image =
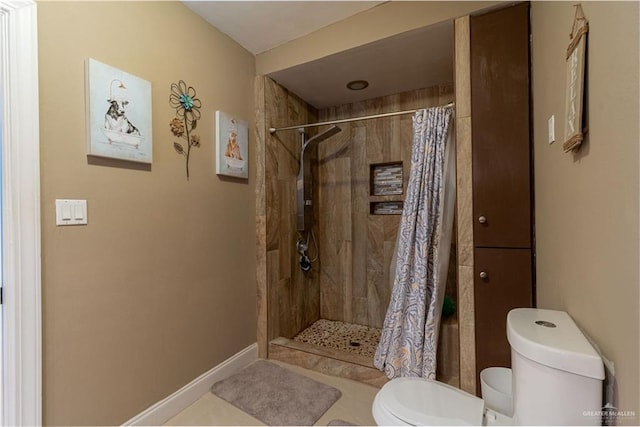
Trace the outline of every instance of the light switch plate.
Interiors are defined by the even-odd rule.
[[[552,115],[551,116],[548,120],[548,143],[551,144],[555,141],[555,117],[556,116]]]
[[[66,226],[67,225],[83,225],[87,224],[87,200],[56,199],[56,225]]]

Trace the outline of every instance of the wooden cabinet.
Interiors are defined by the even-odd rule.
[[[470,21],[471,53],[471,85],[473,156],[473,183],[474,245],[484,247],[506,247],[525,248],[531,246],[531,180],[530,166],[531,162],[529,104],[529,12],[528,3],[474,17]],[[480,217],[487,218],[485,223],[478,222]]]
[[[476,363],[477,376],[487,366],[510,366],[510,349],[506,336],[506,315],[514,307],[530,307],[533,301],[532,232],[532,160],[530,120],[530,54],[529,3],[523,3],[470,18],[471,82],[474,232]],[[478,392],[481,383],[477,377]]]
[[[506,321],[507,313],[514,307],[530,307],[532,302],[532,280],[531,253],[530,249],[492,248],[474,248],[475,280],[474,284],[476,344],[478,348],[476,355],[476,367],[478,372],[487,367],[494,366],[510,366],[510,348],[506,335]]]

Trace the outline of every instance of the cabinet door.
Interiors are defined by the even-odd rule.
[[[472,128],[474,237],[475,246],[527,248],[531,246],[531,213],[529,82],[529,11],[527,3],[470,18]],[[479,222],[480,217],[487,218],[484,223]]]
[[[475,276],[474,284],[475,306],[476,366],[478,375],[482,369],[492,366],[499,366],[510,367],[510,348],[506,335],[506,320],[508,312],[513,308],[524,307],[532,307],[532,268],[531,249],[476,248],[474,252]],[[479,391],[480,382],[478,377],[477,382]]]

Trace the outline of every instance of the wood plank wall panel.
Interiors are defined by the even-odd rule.
[[[473,231],[472,170],[471,100],[469,15],[455,19],[455,59],[456,105],[456,142],[457,204],[456,202],[458,272],[457,276],[458,298],[459,365],[460,389],[475,395],[476,389],[475,330],[474,282]]]
[[[318,264],[314,264],[314,270],[304,274],[299,267],[295,244],[298,238],[295,213],[296,181],[298,168],[300,145],[300,134],[295,131],[284,131],[272,136],[267,131],[263,137],[264,145],[259,151],[264,152],[264,192],[266,196],[265,242],[266,250],[266,283],[268,299],[267,306],[268,316],[260,316],[259,322],[268,320],[267,337],[268,341],[280,336],[291,338],[315,321],[319,319],[320,304]],[[318,116],[316,110],[269,78],[262,77],[264,90],[264,123],[267,128],[272,126],[279,127],[316,121]]]
[[[319,229],[318,236],[321,257],[320,292],[320,317],[376,327],[382,327],[389,302],[392,285],[389,269],[393,257],[400,215],[369,215],[369,201],[403,200],[405,196],[370,196],[369,175],[371,163],[403,161],[404,191],[409,174],[412,139],[412,115],[393,117],[340,124],[342,132],[320,144],[318,148],[318,183]],[[319,110],[319,120],[324,121],[434,106],[448,103],[453,100],[453,87],[449,84],[401,93],[356,103]],[[455,293],[455,284],[448,287]]]
[[[366,277],[367,273],[367,254],[366,239],[351,239],[352,259],[352,287],[350,295],[345,295],[344,298],[347,303],[345,312],[335,314],[335,318],[357,323],[354,319],[362,319],[367,317],[367,292],[365,287],[353,284],[355,279]],[[369,170],[364,167],[353,167],[351,179],[352,189],[351,212],[352,236],[367,236],[367,222],[369,215]],[[355,122],[348,130],[346,125],[343,133],[351,136],[351,156],[349,160],[356,165],[362,165],[367,163],[367,129],[361,122]],[[323,185],[323,189],[328,193],[324,199],[329,200],[331,196],[328,186]],[[320,193],[320,206],[322,209],[323,193]],[[327,261],[335,263],[335,258]],[[361,324],[367,324],[363,320]],[[319,285],[323,286],[322,280]],[[359,116],[365,114],[360,112]]]
[[[270,333],[268,329],[269,324],[268,320],[269,312],[268,304],[270,300],[267,275],[266,224],[266,179],[264,166],[266,155],[265,141],[268,127],[265,117],[265,95],[264,78],[258,77],[254,78],[255,97],[255,117],[254,130],[256,137],[256,213],[256,277],[257,299],[257,329],[256,336],[258,347],[258,356],[265,359],[268,354],[268,337]]]

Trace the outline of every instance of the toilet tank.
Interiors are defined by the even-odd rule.
[[[601,425],[601,418],[597,415],[602,409],[602,382],[604,378],[604,366],[599,355],[567,313],[561,311],[525,308],[519,308],[510,311],[507,317],[507,337],[511,347],[512,365],[513,410],[515,423],[519,425]]]

